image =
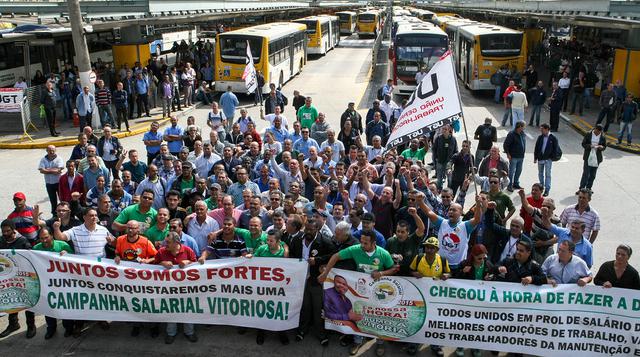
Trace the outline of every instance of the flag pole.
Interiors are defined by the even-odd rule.
[[[462,120],[464,131],[466,141],[470,142],[467,129],[464,111],[457,79],[455,82],[455,86],[462,115]],[[475,178],[475,160],[471,160],[471,179],[473,183],[476,195],[479,195],[478,187]],[[455,77],[457,77],[457,74],[455,68],[454,62],[452,57],[452,69]],[[469,149],[469,155],[471,155],[471,146]],[[453,52],[450,50],[451,52],[449,56],[453,56]]]

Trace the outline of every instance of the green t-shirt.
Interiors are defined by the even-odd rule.
[[[208,210],[218,209],[218,204],[217,200],[212,199],[212,197],[210,197],[204,200],[205,204],[206,203]]]
[[[161,230],[158,228],[157,224],[154,224],[146,230],[143,234],[147,239],[153,243],[160,241],[164,241],[164,240],[167,235],[169,231],[169,224],[166,225],[165,229]]]
[[[133,220],[140,222],[140,232],[145,232],[148,228],[154,224],[157,214],[157,212],[152,206],[147,213],[143,213],[139,211],[139,204],[135,204],[129,206],[122,210],[115,220],[115,222],[122,224],[127,224],[128,221]]]
[[[147,171],[147,165],[139,160],[137,165],[133,165],[130,161],[123,164],[123,171],[130,171],[132,175],[132,180],[138,183],[139,183],[145,179]]]
[[[275,254],[271,252],[268,246],[269,245],[264,244],[260,246],[252,253],[256,257],[284,257],[284,253],[285,251],[281,244],[280,248]]]
[[[360,244],[356,244],[339,251],[339,255],[341,259],[353,259],[356,265],[358,271],[366,273],[371,273],[375,271],[380,271],[390,269],[394,264],[393,260],[388,251],[383,248],[376,246],[376,248],[372,255],[367,254],[361,247]]]
[[[391,254],[399,254],[403,256],[403,259],[400,263],[400,275],[408,275],[410,272],[409,266],[415,257],[418,253],[421,245],[421,240],[414,232],[408,236],[406,240],[400,241],[395,235],[391,238],[387,240],[385,249]]]
[[[426,154],[426,150],[425,148],[421,148],[415,151],[415,152],[409,148],[404,150],[401,154],[405,159],[411,159],[414,161],[424,161],[424,158]]]
[[[242,238],[245,242],[246,247],[249,252],[253,251],[259,247],[266,244],[267,237],[266,233],[262,232],[261,236],[256,239],[252,239],[250,231],[246,229],[240,228],[235,228],[234,232],[238,237]]]
[[[303,105],[303,106],[298,109],[297,113],[297,117],[300,122],[302,127],[310,129],[313,124],[316,120],[318,116],[318,110],[313,106],[307,107]]]
[[[485,265],[484,261],[480,267],[475,269],[475,280],[484,280]]]
[[[44,247],[43,243],[38,243],[31,249],[40,251],[59,252],[65,251],[69,253],[73,253],[73,249],[71,247],[67,242],[58,240],[53,240],[52,243],[53,243],[51,248],[48,248]]]
[[[493,194],[490,192],[488,195],[490,201],[496,202],[496,210],[502,219],[506,216],[506,212],[515,208],[512,201],[509,196],[499,190],[497,193]]]
[[[186,180],[182,179],[180,183],[180,190],[183,195],[184,195],[186,190],[190,190],[194,188],[195,188],[195,178],[196,177],[192,176],[191,180]]]

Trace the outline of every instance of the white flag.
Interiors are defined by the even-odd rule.
[[[462,110],[458,91],[456,87],[457,81],[453,70],[451,54],[448,50],[431,69],[418,85],[396,123],[387,143],[387,150],[410,141],[411,139],[419,137],[452,122],[462,116]]]
[[[248,93],[252,93],[257,87],[257,76],[250,47],[249,41],[247,41],[246,65],[246,66],[241,79],[244,79],[247,90]]]

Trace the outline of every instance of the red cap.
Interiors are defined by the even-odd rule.
[[[13,196],[13,199],[17,199],[15,198],[22,200],[26,200],[26,197],[24,193],[20,192],[16,192]]]

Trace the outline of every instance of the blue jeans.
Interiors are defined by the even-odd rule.
[[[501,101],[501,86],[496,86],[495,88],[494,99],[496,103],[500,103]]]
[[[522,172],[522,170],[524,158],[513,158],[510,160],[509,171],[509,178],[511,182],[511,186],[520,186],[519,183],[519,179]]]
[[[585,88],[584,93],[584,108],[590,109],[591,91],[591,89]]]
[[[170,336],[176,336],[177,334],[177,323],[167,323],[166,330],[167,335]],[[194,328],[194,324],[189,323],[184,323],[183,326],[184,334],[188,336],[192,336],[195,332]]]
[[[552,160],[538,160],[538,174],[539,182],[545,187],[545,192],[549,193],[551,185],[551,178]]]
[[[627,122],[621,121],[620,124],[620,129],[618,135],[618,142],[621,142],[624,135],[624,132],[627,131],[627,143],[631,145],[632,139],[632,130],[633,122]]]
[[[69,96],[63,96],[62,98],[62,102],[64,119],[67,120],[71,120],[72,118],[73,111],[72,98]]]
[[[532,108],[531,116],[529,122],[530,125],[532,125],[534,120],[534,116],[535,116],[536,122],[536,126],[539,126],[540,124],[540,118],[542,106],[542,104],[538,105],[533,105]]]
[[[524,109],[512,109],[512,125],[514,129],[517,122],[523,121],[525,120],[524,115]]]
[[[109,105],[101,105],[99,106],[98,107],[100,120],[101,122],[101,126],[104,127],[107,123],[111,125],[111,127],[114,127],[115,125],[114,117],[112,113],[111,106]]]
[[[510,123],[513,124],[512,117],[512,111],[510,107],[509,108],[505,108],[505,113],[504,113],[501,125],[504,126],[506,125],[507,120],[510,120]]]
[[[574,93],[572,104],[572,106],[570,114],[576,113],[575,112],[576,108],[576,104],[578,104],[579,114],[579,115],[583,115],[584,100],[584,96],[583,93]]]

